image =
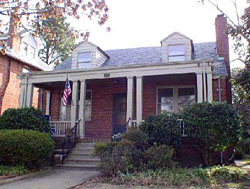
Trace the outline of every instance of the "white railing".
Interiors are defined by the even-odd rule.
[[[68,133],[66,132],[69,132],[72,127],[71,126],[71,121],[50,121],[51,130],[51,134],[54,136],[64,136]]]

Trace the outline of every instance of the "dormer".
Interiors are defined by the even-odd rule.
[[[73,50],[72,55],[72,69],[79,69],[92,68],[99,67],[108,59],[108,55],[97,46],[94,44],[90,42],[82,42]]]
[[[193,53],[193,44],[191,39],[180,33],[176,32],[174,32],[165,38],[161,41],[162,55],[162,61],[165,62],[171,62],[188,61],[192,59]]]

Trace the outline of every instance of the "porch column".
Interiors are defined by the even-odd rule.
[[[50,104],[51,92],[50,91],[46,91],[46,110],[45,115],[50,115]]]
[[[202,73],[201,72],[197,72],[196,74],[197,82],[197,102],[199,103],[203,102],[203,88]]]
[[[137,76],[136,79],[136,113],[137,125],[138,125],[142,122],[143,112],[143,80],[142,76]]]
[[[78,92],[79,86],[78,81],[73,81],[72,94],[71,109],[71,126],[73,127],[75,124],[77,117],[78,101]]]
[[[81,80],[80,97],[80,103],[79,118],[81,119],[80,126],[80,134],[81,138],[84,138],[85,136],[85,107],[86,91],[86,82],[85,80]]]
[[[128,121],[131,117],[131,121],[130,119],[128,126],[131,126],[132,125],[133,113],[133,77],[127,77],[127,110],[126,121]]]
[[[208,102],[212,102],[213,101],[213,97],[212,84],[212,72],[208,72],[207,75],[207,86],[208,98]]]
[[[206,72],[203,72],[203,88],[204,92],[203,90],[204,94],[203,92],[204,98],[204,102],[207,102],[207,85]]]
[[[32,83],[29,83],[27,89],[26,103],[26,107],[32,107],[33,92],[33,89],[34,87]]]
[[[25,92],[26,94],[25,89],[25,85],[23,84],[21,84],[21,89],[20,102],[20,108],[24,108],[25,106],[25,97],[26,96]]]

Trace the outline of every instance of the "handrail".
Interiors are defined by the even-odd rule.
[[[65,158],[67,157],[68,153],[70,153],[72,149],[72,147],[73,149],[80,138],[80,135],[78,133],[78,126],[81,120],[80,118],[77,122],[76,120],[74,127],[67,133],[65,138],[64,139],[61,144],[62,150],[62,165],[63,163]],[[67,145],[67,150],[65,151],[66,148],[65,147],[66,143]]]

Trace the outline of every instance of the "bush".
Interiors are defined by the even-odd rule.
[[[155,145],[149,148],[145,151],[145,155],[146,161],[144,165],[145,167],[145,169],[151,169],[155,170],[159,168],[172,168],[176,166],[176,162],[173,161],[174,149],[166,145],[162,145],[158,146]]]
[[[199,141],[198,145],[203,155],[204,160],[206,165],[211,165],[215,164],[214,160],[211,162],[212,157],[209,157],[211,153],[210,150],[217,151],[224,151],[231,146],[235,146],[241,140],[242,129],[239,115],[237,113],[231,106],[225,103],[198,103],[200,104],[195,104],[188,108],[184,110],[183,114],[183,118],[185,123],[187,135],[194,141]]]
[[[148,136],[148,140],[149,144],[153,145],[155,143],[159,144],[158,145],[162,144],[171,145],[177,144],[179,141],[181,133],[180,130],[179,123],[178,119],[179,119],[178,115],[172,114],[162,113],[164,114],[157,115],[155,116],[151,115],[145,119],[145,120],[140,126],[140,130],[147,134]]]
[[[35,131],[19,130],[0,130],[0,164],[7,165],[15,166],[17,165],[24,166],[30,169],[39,169],[46,164],[53,153],[54,149],[54,143],[48,134]]]
[[[147,138],[148,140],[147,134],[135,128],[129,128],[127,132],[123,134],[122,139],[123,140],[127,140],[133,142],[136,146],[137,148],[144,149],[147,147]]]
[[[4,112],[0,118],[0,129],[19,129],[32,130],[49,133],[50,131],[50,126],[48,121],[42,114],[40,110],[32,108],[24,108],[20,109],[9,109]]]
[[[17,176],[21,176],[21,175],[29,173],[30,171],[26,168],[22,166],[6,166],[0,165],[0,176],[8,177]]]

